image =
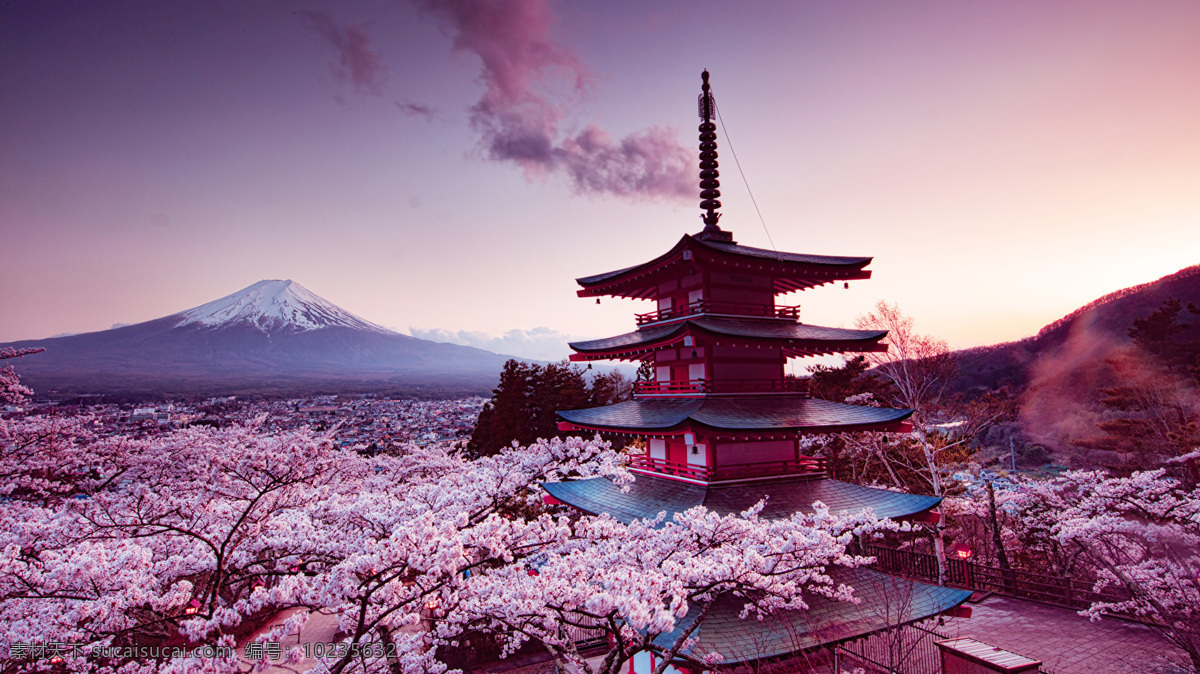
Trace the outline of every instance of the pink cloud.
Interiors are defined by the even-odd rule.
[[[318,11],[306,11],[301,12],[306,24],[327,39],[339,52],[339,60],[332,68],[334,75],[340,79],[351,83],[358,92],[381,93],[381,81],[385,70],[379,57],[371,48],[370,39],[362,27],[353,25],[342,27],[329,14]]]
[[[607,132],[590,125],[572,138],[559,129],[569,110],[569,102],[558,101],[547,90],[566,81],[573,95],[582,95],[590,87],[591,74],[572,51],[555,43],[550,35],[553,19],[547,0],[414,0],[451,31],[456,52],[473,54],[481,60],[481,80],[487,89],[471,110],[471,124],[481,136],[481,145],[488,159],[518,164],[530,177],[560,172],[570,178],[577,192],[653,198],[683,197],[695,194],[691,172],[694,156],[677,141],[672,130],[656,126],[627,136],[617,142]]]

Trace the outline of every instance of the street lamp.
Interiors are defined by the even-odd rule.
[[[968,544],[960,543],[952,547],[952,554],[962,562],[964,573],[964,584],[969,588],[973,588],[973,582],[971,566],[969,560],[974,552]]]

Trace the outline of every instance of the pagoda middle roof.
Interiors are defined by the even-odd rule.
[[[784,342],[788,346],[800,348],[807,346],[818,352],[827,353],[874,350],[878,342],[887,335],[887,331],[832,328],[780,320],[700,316],[666,324],[649,326],[613,337],[570,343],[570,347],[579,353],[611,352],[650,347],[699,331],[713,335],[758,340],[771,340]]]
[[[827,256],[776,251],[705,239],[685,235],[669,251],[647,262],[622,269],[575,279],[584,288],[578,293],[585,296],[607,294],[632,297],[651,297],[644,289],[626,292],[610,287],[651,273],[667,265],[682,261],[682,252],[687,249],[713,256],[763,264],[770,263],[778,267],[777,271],[796,276],[791,280],[776,280],[776,293],[789,292],[844,279],[868,278],[871,273],[862,269],[873,260],[869,257]]]
[[[636,399],[602,407],[557,411],[559,417],[578,426],[600,430],[625,431],[670,431],[698,424],[712,429],[738,431],[799,430],[810,432],[834,432],[871,429],[902,421],[912,415],[913,410],[852,405],[818,399],[787,396],[710,397],[701,399]]]

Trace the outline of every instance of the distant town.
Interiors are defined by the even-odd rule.
[[[100,435],[148,435],[193,425],[219,427],[246,422],[266,414],[263,430],[282,431],[306,427],[321,431],[332,431],[337,444],[372,452],[381,452],[407,444],[458,443],[468,440],[486,399],[479,397],[445,400],[392,399],[366,395],[328,395],[276,400],[243,400],[236,396],[214,397],[198,403],[174,402],[154,406],[110,403],[64,405],[56,401],[30,402],[23,405],[7,405],[0,409],[6,419],[45,415],[86,415],[91,418],[91,430]]]

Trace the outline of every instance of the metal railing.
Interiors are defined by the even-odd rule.
[[[722,302],[714,302],[710,300],[698,300],[686,304],[635,315],[638,326],[688,316],[708,313],[741,316],[779,318],[798,320],[801,306],[784,306]]]
[[[675,380],[635,382],[633,391],[639,395],[703,395],[713,393],[808,393],[810,383],[805,379],[692,379],[690,380]]]
[[[1128,600],[1128,596],[1116,591],[1094,591],[1094,583],[1058,575],[1050,575],[1018,570],[1006,570],[965,560],[950,558],[947,562],[947,583],[973,590],[991,591],[1000,594],[1076,609],[1083,609],[1098,601],[1117,602]],[[861,545],[862,554],[876,557],[876,566],[879,570],[903,576],[922,578],[936,582],[938,578],[937,558],[932,554],[901,550],[872,545]]]
[[[652,457],[643,454],[631,457],[630,468],[639,469],[661,474],[706,481],[713,481],[773,476],[824,475],[826,466],[823,458],[813,457],[776,461],[710,466],[682,463]]]

